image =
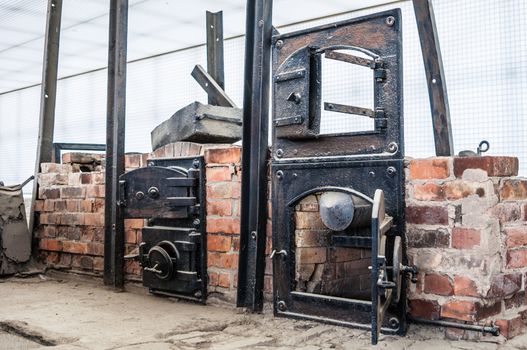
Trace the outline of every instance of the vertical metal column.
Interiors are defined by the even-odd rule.
[[[58,69],[59,49],[62,6],[62,0],[49,0],[48,5],[46,21],[46,27],[44,51],[40,109],[39,132],[35,164],[35,179],[40,170],[41,163],[51,162],[53,157],[53,146],[55,115],[56,93]],[[34,212],[33,207],[38,194],[38,184],[36,180],[34,180],[31,207],[31,212],[29,220],[29,229],[33,232],[34,222]]]
[[[119,176],[124,173],[125,118],[126,94],[126,69],[127,47],[128,5],[128,0],[111,0],[110,5],[109,36],[108,71],[107,118],[105,194],[104,275],[104,283],[120,289],[124,284],[124,221],[120,213],[120,209],[118,204]]]
[[[453,139],[448,100],[446,83],[444,73],[438,36],[432,4],[430,0],[413,0],[413,4],[416,18],[428,87],[436,153],[437,156],[450,156],[454,155]]]
[[[237,306],[244,306],[253,311],[258,311],[262,309],[265,256],[267,209],[267,170],[268,136],[269,87],[272,26],[272,0],[247,0],[246,24],[244,93],[243,110],[243,135],[242,166],[240,248],[238,282]]]
[[[224,69],[223,26],[222,11],[214,13],[206,11],[207,55],[207,71],[224,91],[225,88],[224,77]],[[209,95],[208,99],[208,103],[212,105],[218,105],[213,96]]]

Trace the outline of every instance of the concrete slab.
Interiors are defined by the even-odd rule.
[[[215,306],[204,306],[148,294],[138,287],[128,286],[134,292],[115,292],[104,287],[100,280],[73,280],[54,275],[42,277],[0,279],[0,329],[5,329],[2,325],[11,327],[32,340],[45,340],[55,346],[37,345],[42,349],[103,349],[107,350],[170,349],[303,349],[308,350],[329,349],[479,349],[522,348],[527,342],[527,336],[501,345],[496,342],[496,338],[486,338],[492,342],[481,342],[449,341],[444,339],[444,332],[434,328],[412,326],[407,337],[382,336],[379,345],[371,348],[368,332],[345,328],[323,325],[317,323],[276,318],[269,313],[255,315],[247,314],[238,309]],[[0,349],[27,349],[21,340],[2,334],[0,338]]]

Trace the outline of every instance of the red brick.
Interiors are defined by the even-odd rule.
[[[66,241],[66,240],[62,242],[63,244],[63,251],[66,252],[76,254],[86,254],[88,249],[87,243],[74,241]]]
[[[55,200],[55,204],[54,209],[55,211],[60,212],[67,211],[67,200]]]
[[[43,211],[44,205],[44,200],[40,200],[36,199],[34,203],[33,208],[35,212],[39,212]]]
[[[53,212],[55,209],[55,200],[46,200],[45,202],[44,200],[43,211],[46,212]]]
[[[39,218],[39,223],[42,224],[60,224],[61,217],[60,214],[54,213],[40,213]]]
[[[88,256],[81,256],[80,259],[80,267],[84,270],[93,270],[93,258]]]
[[[231,287],[231,275],[226,273],[220,273],[219,276],[218,284],[220,287],[229,288]]]
[[[103,213],[104,211],[104,199],[98,199],[98,198],[94,200],[93,205],[93,211],[99,213]]]
[[[495,324],[500,330],[500,334],[504,336],[505,338],[510,339],[514,337],[523,333],[524,325],[521,316],[518,315],[511,318],[505,319],[500,319],[496,320]]]
[[[130,154],[125,154],[125,168],[140,168],[142,165],[142,154],[140,153],[128,153]]]
[[[210,267],[216,267],[226,269],[237,269],[238,265],[238,254],[229,254],[217,252],[208,252],[207,257],[207,265]]]
[[[87,244],[87,251],[86,253],[90,255],[104,256],[104,243],[90,242],[88,243]]]
[[[449,164],[448,158],[432,158],[430,159],[419,159],[411,160],[409,164],[409,174],[411,180],[418,179],[443,179],[449,177]]]
[[[90,213],[93,212],[93,207],[94,201],[91,199],[87,199],[89,200],[81,200],[79,204],[79,211],[82,212]]]
[[[40,167],[41,171],[41,173],[50,173],[57,172],[57,163],[41,163]]]
[[[41,187],[40,189],[39,187],[39,194],[38,198],[41,199],[56,199],[60,198],[60,189],[58,188],[45,188]]]
[[[91,184],[92,180],[92,174],[90,173],[81,173],[80,176],[80,183],[84,185],[87,184]]]
[[[66,205],[66,210],[71,213],[79,212],[80,210],[80,202],[83,200],[79,199],[67,199],[66,201],[65,199]]]
[[[56,252],[47,252],[42,255],[43,259],[47,265],[49,265],[58,264],[60,260],[60,254]]]
[[[500,274],[492,278],[490,288],[487,294],[488,298],[498,298],[510,297],[521,289],[522,281],[522,274]]]
[[[61,189],[61,198],[85,198],[86,194],[86,189],[82,187],[64,187],[62,188]]]
[[[491,209],[490,208],[490,213],[496,217],[497,217],[500,223],[509,222],[515,221],[520,219],[520,209],[517,203],[499,203]]]
[[[527,245],[527,226],[518,226],[516,227],[507,227],[503,230],[506,236],[506,243],[507,247],[518,247]]]
[[[207,198],[212,199],[236,199],[240,197],[240,193],[241,189],[240,187],[240,183],[234,182],[224,182],[220,183],[208,183],[206,187]]]
[[[92,226],[103,227],[104,225],[104,215],[101,214],[103,213],[85,213],[81,215],[85,216],[84,217],[84,224],[87,226]]]
[[[452,228],[452,247],[458,249],[470,249],[475,247],[479,245],[481,240],[480,231],[476,229],[456,227]]]
[[[104,198],[105,194],[105,186],[103,185],[90,185],[86,186],[86,197],[89,198]]]
[[[239,252],[240,248],[240,238],[238,237],[232,237],[232,251],[237,252]],[[269,248],[272,249],[272,246],[269,246],[269,242],[268,240],[267,244],[268,244],[266,248]],[[266,250],[266,254],[270,254],[270,251],[272,250],[267,251],[267,249]]]
[[[411,315],[415,317],[423,318],[431,320],[435,320],[439,319],[440,313],[440,307],[437,301],[433,300],[414,299],[409,301],[409,306]]]
[[[76,225],[84,225],[85,221],[85,218],[83,214],[77,213],[73,213],[65,212],[60,214],[60,224],[63,225],[75,226]]]
[[[501,186],[500,193],[500,197],[502,201],[513,200],[520,200],[527,199],[527,180],[523,179],[504,179]]]
[[[425,277],[424,292],[430,294],[440,295],[447,296],[453,295],[454,291],[453,288],[452,283],[449,277],[444,275],[430,274],[426,274]]]
[[[207,250],[210,251],[228,252],[231,248],[232,240],[232,238],[228,236],[213,235],[209,234],[208,236],[207,234]]]
[[[480,296],[479,292],[478,292],[476,284],[473,280],[468,277],[460,276],[454,276],[454,295],[459,296],[471,296],[476,297]]]
[[[125,229],[124,234],[125,232],[125,243],[129,243],[133,244],[137,243],[137,239],[136,230],[132,229]]]
[[[208,285],[211,286],[218,286],[219,280],[219,274],[215,272],[209,272],[208,275]]]
[[[105,183],[105,173],[103,172],[93,172],[91,173],[92,177],[92,183],[96,185],[104,185]]]
[[[476,321],[476,307],[475,303],[471,301],[455,300],[450,300],[441,306],[441,317],[451,318],[459,320],[468,321]]]
[[[144,224],[144,219],[125,219],[124,221],[124,225],[125,229],[139,229],[143,228]]]
[[[507,267],[510,268],[520,268],[527,267],[527,249],[517,249],[513,250],[508,250],[507,255]]]
[[[241,159],[241,147],[234,146],[230,146],[225,148],[210,148],[206,150],[204,154],[205,158],[205,162],[208,164],[214,163],[225,164],[240,163]]]
[[[426,201],[442,201],[445,197],[444,186],[432,183],[426,183],[424,184],[415,184],[412,186],[413,190],[413,198],[417,200]]]
[[[240,234],[240,223],[239,219],[231,218],[207,218],[207,232],[212,233],[236,234]]]
[[[409,226],[406,233],[407,237],[408,247],[415,248],[448,248],[450,245],[450,234],[446,228],[441,228],[430,230],[422,229]]]
[[[234,173],[234,167],[231,165],[225,165],[223,166],[207,166],[206,171],[206,180],[207,182],[230,181],[232,180],[232,176]]]
[[[514,157],[507,157],[501,156],[497,157],[489,156],[485,156],[481,157],[454,157],[454,173],[456,177],[461,177],[463,173],[467,169],[481,169],[487,172],[488,176],[496,177],[501,176],[516,176],[518,173],[518,158]]]
[[[54,251],[62,251],[63,247],[63,243],[61,241],[54,239],[41,239],[39,243],[39,248],[43,250]]]
[[[69,164],[73,163],[80,164],[92,164],[97,162],[101,160],[103,156],[102,154],[93,153],[73,152],[69,152],[71,153],[66,153],[62,155],[62,163]]]
[[[485,189],[480,187],[472,186],[462,181],[455,181],[445,184],[445,195],[448,200],[456,200],[460,199],[465,198],[476,193],[479,197],[483,197],[485,194]]]
[[[421,224],[440,225],[448,225],[448,211],[446,207],[438,206],[410,206],[406,208],[406,217],[407,223]]]
[[[232,215],[232,205],[230,200],[219,200],[221,201],[207,202],[206,208],[207,212],[207,215],[230,216]]]
[[[51,238],[55,238],[57,235],[57,230],[56,226],[42,225],[39,227],[40,237]]]

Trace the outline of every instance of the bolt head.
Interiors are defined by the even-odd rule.
[[[386,25],[390,26],[390,27],[394,25],[395,23],[395,17],[391,16],[388,16],[385,20]]]

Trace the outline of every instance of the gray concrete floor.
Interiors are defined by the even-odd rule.
[[[527,349],[527,336],[518,337],[508,342],[500,337],[485,337],[483,342],[445,341],[443,331],[436,328],[411,326],[407,337],[382,336],[380,343],[375,347],[370,346],[368,332],[308,322],[274,318],[270,312],[256,315],[244,313],[238,309],[211,305],[205,306],[149,295],[138,287],[128,287],[132,291],[118,293],[103,287],[99,280],[66,278],[62,275],[53,274],[22,279],[18,278],[0,279],[0,330],[0,349],[120,349],[127,350],[146,349],[151,350],[174,349],[296,349],[310,350],[327,349],[452,349]],[[24,336],[14,336],[13,331]],[[45,346],[40,344],[56,344],[53,346]]]

